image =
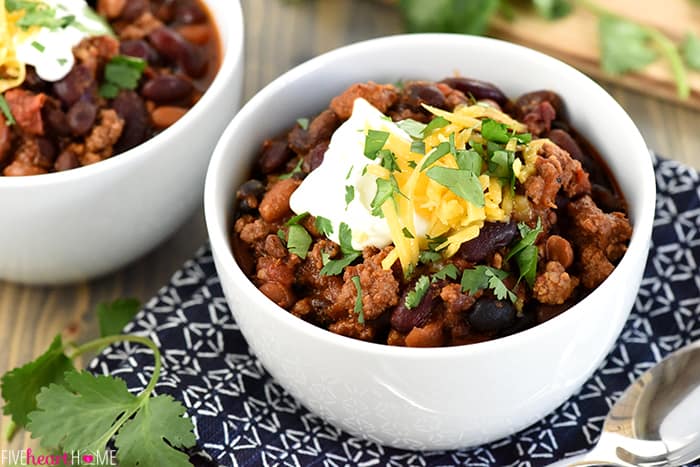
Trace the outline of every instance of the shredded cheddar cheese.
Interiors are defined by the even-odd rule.
[[[17,59],[16,48],[16,41],[18,37],[28,35],[17,26],[17,22],[23,15],[23,11],[18,11],[9,13],[3,0],[3,5],[0,9],[0,93],[4,93],[7,90],[17,87],[23,83],[26,76],[26,65]]]

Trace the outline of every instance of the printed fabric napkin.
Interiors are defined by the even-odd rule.
[[[224,299],[209,249],[205,247],[182,267],[126,328],[125,332],[151,337],[160,347],[163,357],[163,372],[156,392],[170,394],[184,403],[194,424],[198,446],[191,452],[194,465],[253,466],[453,466],[541,466],[590,449],[596,442],[608,409],[631,382],[666,355],[700,337],[700,179],[698,173],[675,161],[656,159],[654,163],[658,190],[652,247],[637,300],[618,342],[597,371],[573,397],[539,422],[512,436],[480,447],[456,451],[414,452],[393,449],[349,435],[310,413],[273,380],[249,350]],[[109,348],[90,363],[90,370],[96,373],[115,375],[125,379],[131,390],[138,391],[145,387],[154,360],[147,349],[127,343]]]

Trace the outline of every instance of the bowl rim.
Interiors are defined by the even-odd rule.
[[[97,163],[61,172],[53,172],[39,175],[14,177],[0,176],[0,189],[7,188],[29,188],[57,184],[75,182],[86,177],[96,176],[101,173],[129,164],[150,156],[151,151],[166,142],[168,137],[176,132],[186,132],[191,125],[196,119],[202,118],[205,110],[217,105],[217,97],[229,84],[232,75],[236,72],[238,64],[244,52],[244,21],[240,0],[224,0],[216,3],[227,10],[227,15],[216,15],[212,10],[212,0],[201,0],[207,8],[211,17],[216,23],[216,30],[219,37],[221,49],[223,53],[220,66],[212,82],[200,99],[174,124],[155,136],[124,152]],[[229,35],[225,46],[221,38],[221,30],[226,30]]]
[[[527,341],[532,341],[551,332],[585,312],[585,304],[593,297],[614,293],[615,284],[626,270],[634,271],[632,254],[647,256],[655,209],[656,187],[651,155],[645,141],[631,118],[616,100],[596,82],[568,64],[536,50],[493,38],[445,33],[423,33],[387,36],[354,43],[324,53],[289,70],[259,90],[240,110],[229,124],[219,140],[211,158],[205,182],[204,204],[206,225],[217,269],[223,268],[226,273],[255,304],[259,312],[266,313],[269,319],[278,319],[304,337],[351,351],[396,358],[426,359],[441,358],[462,358],[468,355],[474,356],[500,348],[504,350],[517,348]],[[557,66],[568,79],[574,79],[601,95],[615,112],[613,118],[622,120],[637,144],[633,151],[647,154],[646,158],[640,154],[642,181],[648,185],[635,205],[639,208],[634,221],[632,237],[627,251],[608,278],[583,299],[556,317],[520,332],[488,341],[457,346],[422,348],[401,347],[364,341],[336,334],[298,318],[274,303],[261,292],[242,271],[233,254],[229,240],[228,214],[224,213],[222,219],[217,210],[217,193],[219,185],[230,175],[222,173],[221,166],[228,155],[239,127],[272,94],[276,94],[290,82],[328,66],[328,62],[333,62],[366,49],[371,50],[374,45],[390,46],[413,40],[415,45],[426,47],[426,43],[445,41],[461,41],[467,46],[487,46],[500,50],[511,48],[530,57],[532,61]],[[229,208],[232,200],[223,200]]]

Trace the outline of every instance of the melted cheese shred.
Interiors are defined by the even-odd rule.
[[[24,63],[18,60],[16,51],[14,38],[22,33],[16,25],[17,21],[23,16],[21,11],[9,13],[4,5],[0,9],[0,93],[3,93],[7,90],[19,86],[24,82],[26,75],[26,67]]]
[[[381,208],[390,229],[392,241],[395,247],[382,262],[383,269],[389,269],[398,259],[404,271],[408,271],[418,263],[421,249],[427,249],[429,239],[444,238],[436,249],[446,257],[454,255],[463,243],[476,238],[485,222],[508,222],[513,209],[513,194],[511,188],[499,178],[481,174],[478,179],[484,193],[484,206],[477,206],[457,195],[448,188],[428,177],[425,171],[419,170],[437,146],[450,140],[450,135],[454,135],[455,146],[459,149],[465,148],[468,142],[486,143],[480,132],[482,119],[489,118],[506,125],[517,133],[528,131],[524,125],[495,108],[482,105],[460,106],[451,112],[427,106],[423,106],[436,116],[445,118],[450,123],[424,138],[425,155],[414,153],[406,142],[397,138],[390,137],[384,147],[395,154],[400,171],[391,172],[380,166],[368,166],[368,172],[380,178],[388,179],[393,175],[401,192],[385,202]],[[519,144],[513,137],[506,146],[506,150],[523,152],[523,161],[516,157],[513,166],[514,174],[522,184],[533,171],[535,159],[543,140],[538,140],[526,145]],[[430,166],[458,169],[456,158],[450,152]],[[427,221],[428,229],[426,238],[417,238],[413,220],[416,215]]]

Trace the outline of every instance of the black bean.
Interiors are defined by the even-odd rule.
[[[82,100],[75,103],[69,110],[67,114],[67,123],[74,136],[81,136],[87,134],[92,128],[96,119],[98,111],[98,106],[88,101]]]
[[[421,105],[424,104],[443,109],[447,108],[447,102],[441,91],[432,83],[416,82],[406,83],[405,89],[405,93],[407,97],[407,103],[411,106],[417,109],[421,109]]]
[[[149,116],[143,100],[139,95],[132,91],[123,91],[112,101],[112,107],[125,122],[124,128],[122,134],[115,147],[115,153],[121,153],[136,146],[146,140],[148,135],[149,120]]]
[[[532,312],[525,312],[520,316],[516,317],[512,325],[507,328],[502,330],[500,334],[502,336],[512,335],[516,333],[521,332],[534,326],[537,324],[537,317],[536,313]]]
[[[407,295],[415,289],[416,282],[414,281],[409,285],[400,298],[399,303],[393,311],[390,320],[392,328],[402,333],[407,333],[416,326],[421,327],[425,325],[431,316],[435,295],[432,288],[426,293],[419,304],[414,308],[408,308],[405,303]]]
[[[175,19],[179,22],[185,24],[189,24],[202,23],[206,22],[207,18],[206,13],[197,4],[190,2],[191,3],[180,4],[177,9]]]
[[[120,43],[120,54],[140,58],[147,61],[151,65],[159,64],[160,58],[158,54],[153,47],[144,40],[136,39],[132,40],[127,40]]]
[[[490,99],[502,106],[506,104],[508,99],[504,93],[497,87],[490,83],[473,79],[461,77],[455,77],[453,78],[447,78],[441,81],[443,83],[451,87],[464,93],[467,97],[472,96],[477,100],[486,99]]]
[[[53,84],[54,94],[58,97],[67,108],[70,107],[83,97],[87,95],[95,95],[97,91],[97,85],[91,71],[83,65],[75,65],[65,78]]]
[[[33,66],[26,66],[26,75],[22,87],[38,93],[41,92],[46,92],[49,86],[49,83],[41,79]]]
[[[463,243],[458,251],[457,256],[463,259],[474,263],[483,261],[499,249],[508,245],[513,241],[517,232],[517,228],[515,223],[485,222],[477,237],[467,242]]]
[[[153,78],[145,83],[142,88],[141,94],[146,98],[154,101],[158,103],[167,103],[183,99],[191,94],[194,89],[192,83],[184,79],[174,75],[161,75]]]
[[[236,196],[238,203],[239,209],[244,213],[254,212],[257,209],[262,198],[265,193],[265,185],[258,180],[252,179],[244,183],[237,191]]]
[[[269,174],[278,170],[291,159],[294,154],[289,148],[287,142],[282,140],[266,140],[263,145],[263,151],[258,162],[261,170],[263,174]]]
[[[516,316],[516,312],[514,307],[510,302],[488,298],[480,298],[475,304],[468,316],[468,321],[473,328],[480,332],[496,332],[506,328],[513,324]]]

